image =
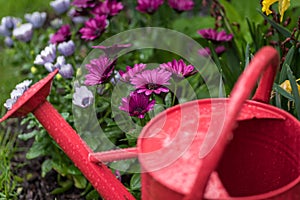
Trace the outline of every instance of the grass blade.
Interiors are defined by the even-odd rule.
[[[257,9],[259,13],[263,16],[263,18],[269,22],[272,26],[273,27],[285,37],[287,37],[285,38],[291,37],[291,32],[287,29],[281,26],[272,20],[270,19],[263,13],[258,9]]]
[[[287,66],[290,66],[294,55],[295,49],[295,48],[293,45],[292,47],[288,52],[286,56],[286,58],[282,66],[281,73],[280,71],[279,83],[281,83],[287,79]]]
[[[297,115],[297,118],[300,119],[300,98],[298,88],[295,77],[294,77],[293,73],[290,68],[291,67],[287,66],[287,75],[289,80],[291,84],[292,89],[292,93],[294,97],[295,101],[295,107]]]

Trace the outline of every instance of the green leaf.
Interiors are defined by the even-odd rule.
[[[139,190],[141,187],[141,181],[140,174],[137,173],[133,175],[130,181],[130,189],[133,190]]]
[[[276,107],[281,108],[281,98],[279,93],[275,93],[275,99]]]
[[[70,115],[69,113],[63,112],[65,113],[61,113],[62,117],[66,120]]]
[[[172,106],[172,97],[171,93],[168,93],[165,98],[165,104],[166,108],[168,108]],[[176,88],[175,91],[173,92],[176,92]],[[177,95],[175,94],[174,94],[175,96]],[[175,87],[177,87],[176,85]]]
[[[224,90],[224,85],[222,77],[222,73],[220,76],[219,85],[219,93],[218,97],[221,98],[227,97],[226,96],[226,92]]]
[[[290,4],[290,9],[293,8],[300,7],[300,1],[298,0],[293,0],[295,1],[291,1]]]
[[[46,155],[47,153],[46,149],[48,145],[49,144],[47,140],[43,140],[45,141],[38,141],[40,142],[35,141],[32,146],[27,153],[26,156],[27,159],[32,159],[37,158],[37,157]]]
[[[90,192],[85,196],[86,200],[98,200],[100,198],[99,193],[95,190],[93,190]]]
[[[39,132],[36,130],[33,131],[28,133],[27,133],[19,135],[18,134],[18,138],[22,140],[27,141],[27,140],[32,138],[36,136],[35,135]]]
[[[68,180],[64,182],[61,182],[62,187],[57,188],[51,191],[50,193],[54,195],[59,194],[61,194],[65,192],[70,189],[73,185],[73,181],[69,180]]]
[[[198,38],[201,36],[196,32],[200,29],[210,28],[214,27],[215,19],[209,16],[195,16],[197,17],[183,18],[177,18],[173,23],[171,26],[173,29],[188,35],[191,37]]]
[[[250,59],[250,45],[247,43],[245,54],[245,64],[244,68],[245,68],[249,65]]]
[[[273,88],[275,91],[286,98],[291,101],[294,101],[294,97],[289,93],[278,85],[279,84],[274,83]]]
[[[293,73],[290,68],[291,67],[287,66],[287,75],[291,85],[292,89],[292,93],[294,97],[295,101],[295,107],[298,119],[300,120],[300,98],[298,88],[295,77],[294,77]]]
[[[280,71],[279,83],[280,83],[284,82],[287,78],[287,67],[292,65],[291,64],[291,63],[293,59],[295,51],[295,47],[293,45],[288,52],[286,56],[285,60],[282,66],[281,73]]]
[[[263,13],[258,9],[258,12],[262,15],[264,19],[268,21],[271,25],[272,26],[285,37],[287,38],[291,37],[291,32],[287,29],[283,27],[274,21],[270,19]]]
[[[262,22],[263,20],[263,18],[257,13],[256,8],[260,8],[261,6],[259,1],[247,1],[235,0],[231,0],[230,3],[243,19],[246,18],[248,18],[257,23],[257,24]]]
[[[45,160],[42,164],[41,169],[42,173],[42,177],[45,177],[48,172],[51,171],[52,167],[52,160],[49,159]]]
[[[85,177],[81,175],[75,175],[77,176],[73,176],[74,183],[75,187],[79,188],[80,189],[84,189],[86,187],[87,183],[87,181]]]

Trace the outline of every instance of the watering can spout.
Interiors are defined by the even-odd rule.
[[[58,72],[58,68],[52,72],[46,77],[35,84],[23,94],[8,112],[0,119],[0,123],[4,121],[9,118],[26,116],[26,115],[34,110],[41,104],[45,101],[47,97],[50,93],[53,79]]]
[[[135,199],[119,181],[113,173],[104,165],[95,164],[89,161],[89,155],[92,151],[76,132],[64,119],[50,103],[46,99],[50,92],[53,79],[58,72],[58,68],[43,79],[38,82],[28,89],[17,101],[13,106],[0,120],[0,122],[12,117],[21,117],[26,115],[31,112],[33,113],[38,120],[48,132],[49,134],[62,149],[66,154],[74,163],[95,188],[103,198],[112,200],[117,199],[124,199],[133,200]]]

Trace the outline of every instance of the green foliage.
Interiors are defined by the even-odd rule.
[[[11,170],[12,166],[10,161],[14,155],[17,149],[16,146],[16,136],[12,135],[12,131],[11,128],[10,128],[5,131],[4,130],[0,130],[0,158],[1,162],[0,163],[0,198],[1,200],[12,199],[17,199],[18,195],[17,190],[16,192],[17,186],[18,181],[17,183],[18,178],[13,173]]]
[[[2,7],[6,9],[1,9],[0,18],[11,15],[13,15],[17,17],[23,17],[24,15],[24,13],[28,13],[33,12],[38,10],[41,11],[48,11],[52,10],[49,7],[49,2],[52,0],[41,0],[43,1],[37,0],[18,0],[17,2],[13,0],[0,0],[0,4]]]
[[[165,94],[152,94],[150,99],[156,101],[154,109],[146,114],[144,119],[136,117],[128,117],[128,113],[116,114],[113,110],[119,110],[121,98],[113,96],[113,92],[124,94],[134,90],[134,86],[121,86],[117,88],[113,82],[108,81],[92,89],[94,96],[94,107],[85,108],[87,112],[82,113],[72,107],[73,84],[75,77],[71,79],[55,78],[50,95],[48,99],[71,126],[76,128],[80,135],[93,150],[106,150],[112,148],[114,144],[119,148],[135,147],[140,132],[150,119],[162,111],[175,105],[195,99],[215,97],[228,97],[237,80],[256,52],[265,45],[274,45],[281,57],[281,66],[273,87],[272,104],[289,112],[300,120],[300,100],[296,81],[300,76],[300,60],[299,39],[300,31],[296,20],[299,15],[300,5],[298,1],[292,1],[291,11],[287,11],[287,16],[293,16],[290,24],[284,26],[261,12],[261,7],[259,1],[222,0],[214,2],[219,12],[214,11],[218,16],[210,16],[204,11],[199,14],[200,2],[195,3],[197,7],[191,11],[179,13],[173,10],[166,4],[162,5],[153,15],[140,13],[135,10],[136,3],[132,1],[124,1],[125,10],[110,19],[110,23],[106,30],[101,37],[93,41],[82,41],[78,32],[82,25],[73,24],[66,15],[62,16],[64,24],[72,24],[72,34],[71,38],[75,43],[76,48],[75,55],[67,58],[67,63],[71,63],[76,71],[79,82],[83,82],[85,71],[79,68],[81,63],[86,64],[86,57],[93,46],[118,33],[134,28],[155,26],[169,28],[185,34],[197,41],[201,46],[209,48],[211,57],[219,72],[217,78],[210,70],[210,64],[194,67],[209,71],[207,77],[202,77],[202,73],[197,73],[182,81],[172,78],[169,87],[173,90]],[[33,115],[29,115],[22,122],[28,131],[17,137],[22,140],[35,140],[26,155],[27,159],[44,158],[41,168],[43,178],[53,169],[58,173],[57,180],[59,186],[50,193],[55,194],[63,193],[74,187],[81,189],[83,195],[87,200],[101,198],[76,167],[46,132]],[[51,21],[47,21],[47,27],[41,30],[36,30],[32,41],[25,44],[14,39],[15,45],[12,49],[1,49],[0,59],[1,79],[0,93],[1,91],[0,103],[4,102],[15,84],[25,78],[29,78],[36,82],[47,75],[48,71],[42,66],[33,65],[34,58],[48,45],[49,35],[55,33],[56,29],[49,26]],[[168,51],[148,48],[134,51],[120,57],[116,63],[116,70],[125,70],[127,65],[132,66],[137,63],[162,63],[180,59],[180,55]],[[120,171],[122,182],[136,198],[140,198],[141,177],[139,173],[124,172],[128,170],[138,171],[139,166],[135,160],[107,163],[111,169],[125,169]],[[17,196],[15,192],[15,183],[8,184],[8,180],[13,179],[13,175],[7,169],[10,157],[0,153],[4,160],[0,165],[0,172],[4,171],[0,176],[0,198],[4,196],[13,198]],[[21,18],[25,12],[47,10],[52,18],[57,16],[50,10],[48,1],[36,1],[31,11],[23,7],[28,4],[28,0],[19,1],[17,6],[13,6],[12,0],[7,3],[8,10],[0,14],[4,16],[13,13]],[[228,33],[233,34],[233,40],[228,42],[215,42],[204,39],[197,31],[206,28],[214,28],[219,31],[224,30]],[[4,152],[13,146],[13,138],[8,143],[7,135],[0,142]],[[206,82],[210,78],[216,78],[217,82],[213,85],[216,89],[211,92]],[[289,80],[293,92],[286,91],[281,85],[285,80]],[[222,44],[227,50],[222,54],[218,54],[215,48]],[[178,44],[172,40],[162,41],[158,37],[158,42],[164,42],[170,46]],[[94,112],[97,118],[94,122],[89,115]],[[76,121],[80,117],[88,120]],[[33,66],[37,72],[31,72]],[[114,80],[117,72],[113,72]],[[79,122],[81,127],[75,127]],[[152,65],[151,69],[158,65]]]

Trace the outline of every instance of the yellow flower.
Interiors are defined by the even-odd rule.
[[[32,66],[30,70],[32,74],[36,74],[38,70],[35,66]]]
[[[62,78],[63,77],[59,74],[57,74],[55,78],[58,80],[61,80]]]
[[[289,80],[285,80],[281,85],[280,83],[280,87],[287,91],[288,93],[292,93],[292,88]],[[300,86],[298,83],[297,85],[299,94],[300,94]],[[298,81],[300,81],[300,79],[295,80]]]
[[[290,5],[290,0],[263,0],[262,5],[262,11],[266,13],[266,15],[268,15],[272,13],[273,12],[269,9],[271,5],[277,2],[279,2],[278,4],[278,8],[280,16],[281,16],[280,18],[280,22],[282,22],[284,13],[288,8]]]

